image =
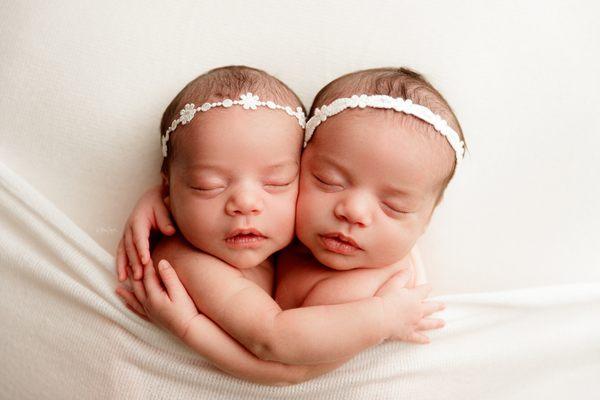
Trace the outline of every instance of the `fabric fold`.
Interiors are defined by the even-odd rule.
[[[168,334],[131,313],[115,295],[114,257],[103,249],[54,205],[0,161],[0,294],[0,318],[4,327],[0,330],[0,358],[4,361],[0,373],[1,397],[27,399],[113,398],[286,399],[437,399],[478,398],[495,399],[562,398],[568,395],[600,393],[600,283],[596,282],[496,292],[439,296],[434,299],[447,303],[447,310],[438,314],[448,325],[441,330],[429,332],[432,344],[423,345],[389,342],[363,352],[341,368],[317,379],[291,387],[268,387],[242,381],[222,373]]]

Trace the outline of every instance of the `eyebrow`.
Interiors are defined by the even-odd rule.
[[[418,196],[415,196],[414,193],[404,189],[396,187],[392,185],[386,186],[384,191],[393,195],[397,195],[403,197],[409,197],[413,198],[418,199]],[[318,155],[316,158],[317,160],[331,165],[340,170],[346,177],[350,176],[347,169],[331,158],[327,156],[322,155]]]
[[[346,178],[350,177],[348,170],[336,161],[331,158],[327,156],[321,155],[319,155],[315,157],[319,162],[323,162],[332,166],[338,169]]]
[[[264,168],[266,171],[270,171],[278,169],[282,169],[288,167],[294,167],[297,169],[299,168],[299,164],[298,161],[292,160],[287,160],[279,162],[272,164]]]
[[[217,164],[201,163],[196,163],[187,167],[188,171],[205,170],[214,170],[218,172],[226,172],[226,168]],[[267,166],[263,169],[266,171],[269,171],[291,167],[299,168],[299,163],[294,160],[284,160]]]
[[[385,191],[394,195],[398,195],[408,197],[410,197],[414,194],[406,190],[392,186],[387,186]]]
[[[189,171],[193,172],[199,170],[214,170],[218,172],[225,172],[224,168],[220,166],[215,164],[210,164],[196,163],[191,165],[186,168]]]

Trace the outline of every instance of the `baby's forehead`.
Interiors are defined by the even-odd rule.
[[[174,133],[172,140],[177,155],[185,155],[194,158],[199,151],[206,152],[212,155],[237,150],[244,152],[258,151],[289,152],[294,154],[299,152],[303,135],[303,130],[298,124],[296,119],[278,110],[270,110],[265,107],[254,110],[245,110],[241,107],[233,107],[229,109],[215,109],[197,117]]]
[[[442,181],[451,173],[454,163],[454,152],[447,140],[429,124],[413,116],[391,110],[358,109],[345,111],[329,119],[316,129],[314,141],[314,151],[335,154],[337,158],[365,157],[373,167],[385,168],[388,176],[411,175],[421,175],[436,183]],[[348,169],[362,168],[361,164],[348,159]]]

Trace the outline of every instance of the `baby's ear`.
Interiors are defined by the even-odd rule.
[[[162,194],[165,205],[169,211],[171,211],[170,202],[169,178],[167,174],[164,173],[166,172],[161,172],[161,176],[162,180],[161,185],[161,194]]]
[[[163,171],[161,171],[161,184],[163,192],[165,192],[166,189],[168,192],[169,184],[169,178],[167,174]]]

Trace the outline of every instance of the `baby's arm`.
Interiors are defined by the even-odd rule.
[[[299,308],[282,311],[276,302],[260,287],[242,276],[238,270],[215,258],[205,254],[177,249],[170,258],[179,277],[199,309],[251,352],[263,360],[274,360],[289,364],[317,364],[337,361],[350,357],[367,348],[380,343],[387,338],[398,337],[407,330],[406,313],[413,309],[420,310],[419,306],[429,289],[425,287],[398,292],[388,291],[382,295],[348,303]],[[202,341],[202,332],[191,330],[188,335],[198,335],[197,341]]]
[[[163,200],[163,189],[161,185],[157,185],[147,190],[138,201],[134,208],[125,225],[122,237],[117,248],[117,273],[118,279],[121,283],[127,279],[127,265],[131,266],[133,273],[132,279],[142,279],[143,270],[142,265],[146,265],[150,260],[150,246],[149,239],[151,230],[160,230],[164,234],[169,236],[175,233],[174,225],[170,217],[170,213]]]
[[[343,364],[346,360],[335,363],[316,365],[288,365],[276,362],[260,360],[232,338],[207,317],[199,312],[175,273],[168,263],[164,262],[159,263],[159,271],[157,275],[151,262],[145,268],[143,281],[133,281],[133,293],[121,287],[117,289],[117,294],[124,298],[128,306],[141,316],[167,329],[198,353],[218,368],[231,375],[258,383],[278,386],[299,383],[330,371]],[[166,289],[161,288],[161,279]],[[193,335],[187,333],[197,332]]]
[[[382,283],[372,275],[378,271],[371,270],[353,271],[346,271],[336,278],[335,276],[320,280],[306,295],[302,303],[302,307],[329,304],[338,304],[345,303],[375,296],[386,297],[394,294],[402,296],[402,293],[416,287],[415,278],[418,273],[412,255],[390,266],[395,270],[397,266],[402,268]],[[422,331],[444,327],[444,320],[429,317],[432,313],[444,309],[444,304],[438,302],[428,301],[419,304],[411,309],[407,308],[403,311],[406,329],[400,331],[400,335],[391,338],[394,339],[423,344],[430,343],[429,339]],[[311,265],[326,268],[312,257],[300,257],[287,253],[284,257],[279,259],[279,268],[283,270],[284,279],[289,282],[294,280],[294,276],[285,274],[311,273],[311,269],[306,267]],[[400,303],[399,307],[410,307],[410,303]]]
[[[278,362],[259,359],[227,334],[206,316],[199,314],[199,316],[193,319],[188,327],[188,334],[181,340],[210,361],[221,370],[237,377],[258,383],[274,385],[286,385],[299,383],[326,373],[345,363],[348,359],[342,360],[332,363],[312,365],[289,365]]]

